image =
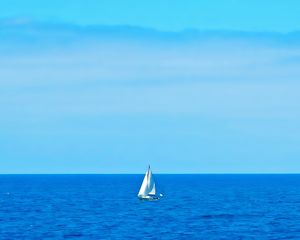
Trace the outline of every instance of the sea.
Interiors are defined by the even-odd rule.
[[[0,175],[0,239],[173,239],[300,239],[300,175],[294,174],[202,174],[178,175],[158,174],[154,175],[158,192],[164,195],[159,201],[142,201],[136,198],[144,175],[91,174],[90,175]]]

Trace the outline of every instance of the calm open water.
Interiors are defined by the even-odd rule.
[[[74,239],[300,239],[300,175],[155,175],[155,179],[160,189],[165,195],[160,201],[152,202],[139,201],[136,196],[144,175],[0,175],[0,239],[61,239],[65,238]]]

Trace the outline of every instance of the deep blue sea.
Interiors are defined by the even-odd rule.
[[[159,191],[164,193],[164,198],[159,201],[149,202],[138,200],[137,194],[144,175],[0,175],[0,239],[300,239],[300,175],[162,175],[156,174],[155,178]]]

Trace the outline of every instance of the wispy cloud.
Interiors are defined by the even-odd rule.
[[[13,98],[13,102],[20,101],[28,94],[27,101],[34,103],[34,99],[30,100],[34,96],[50,105],[48,109],[67,111],[73,108],[83,111],[119,113],[133,112],[154,113],[170,112],[174,113],[190,112],[188,113],[210,112],[217,107],[219,114],[241,114],[245,108],[250,115],[256,110],[263,114],[263,108],[268,106],[274,109],[283,102],[294,105],[295,88],[299,87],[300,68],[295,60],[300,57],[300,38],[298,33],[283,34],[273,33],[255,33],[222,31],[202,32],[191,30],[180,32],[163,32],[135,27],[121,26],[90,26],[86,27],[64,24],[52,24],[33,22],[27,19],[1,21],[0,26],[0,35],[5,37],[0,39],[0,91],[3,98]],[[255,102],[250,108],[252,98],[261,98],[262,103]],[[288,94],[286,99],[277,98],[278,94]],[[73,99],[75,104],[72,108],[66,99]],[[56,100],[49,102],[54,93]],[[265,99],[267,95],[274,100]],[[249,93],[248,88],[254,91]],[[74,100],[78,96],[80,100]]]
[[[122,84],[126,83],[145,84],[168,84],[192,81],[213,81],[236,80],[241,81],[296,80],[300,74],[299,67],[292,64],[281,64],[288,59],[297,59],[300,55],[300,37],[298,33],[283,34],[273,33],[255,33],[222,31],[202,32],[191,30],[180,32],[163,32],[135,27],[121,26],[93,26],[83,27],[74,25],[38,23],[20,19],[0,22],[0,47],[1,51],[0,62],[2,84],[17,82],[18,86],[25,84],[49,84],[57,82],[97,82],[109,84]]]

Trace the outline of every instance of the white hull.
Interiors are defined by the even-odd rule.
[[[147,195],[149,196],[139,196],[137,197],[141,200],[153,201],[158,200],[161,198],[157,196],[151,196]]]

